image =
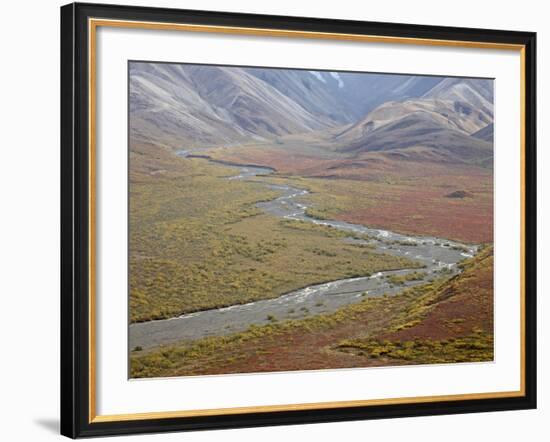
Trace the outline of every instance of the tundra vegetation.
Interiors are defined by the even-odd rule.
[[[133,62],[129,64],[129,114],[130,162],[129,252],[130,322],[176,317],[181,314],[274,297],[307,285],[388,270],[417,269],[404,275],[397,272],[385,280],[401,290],[397,295],[380,297],[358,296],[358,302],[333,312],[286,321],[271,312],[265,312],[265,324],[239,333],[150,349],[135,345],[131,352],[131,376],[136,377],[188,375],[493,360],[493,249],[493,80],[218,66],[166,63]],[[276,198],[277,190],[243,180],[228,180],[235,170],[208,162],[203,158],[178,158],[176,150],[200,150],[199,155],[226,162],[271,167],[276,173],[249,179],[309,190],[302,198],[310,217],[343,221],[407,234],[433,236],[466,243],[489,244],[478,255],[462,262],[460,275],[445,266],[427,276],[417,261],[380,253],[371,238],[316,224],[277,218],[258,209],[255,203]],[[386,240],[386,249],[405,248],[414,257],[417,242]],[[443,240],[441,245],[469,255],[469,249]],[[309,312],[305,305],[292,309],[300,314]]]
[[[146,352],[133,352],[131,356],[132,377],[173,376],[287,370],[458,362],[491,361],[493,357],[493,331],[492,296],[493,248],[488,245],[474,258],[464,260],[461,264],[463,272],[450,278],[444,276],[429,283],[407,288],[397,295],[363,299],[359,302],[329,313],[298,320],[274,321],[264,326],[251,326],[247,331],[227,336],[211,337],[192,342],[185,342]]]
[[[213,149],[208,152],[214,158],[230,161],[258,164],[277,168],[278,173],[268,178],[275,183],[284,183],[309,190],[312,194],[308,197],[311,204],[306,213],[310,216],[320,219],[334,219],[414,235],[431,235],[471,243],[493,242],[493,174],[491,169],[455,164],[405,161],[400,163],[372,153],[355,167],[344,167],[345,162],[338,153],[330,153],[331,160],[318,158],[327,151],[321,149],[302,158],[288,150],[272,149],[268,146],[247,146],[240,149]],[[458,188],[470,188],[468,198],[447,198],[449,189]],[[284,161],[290,154],[296,159],[292,162]],[[299,168],[300,164],[308,164],[306,172]],[[327,167],[338,168],[327,171]]]
[[[134,153],[131,158],[133,171],[130,203],[130,320],[136,322],[173,317],[186,313],[275,297],[307,285],[348,277],[365,276],[384,270],[421,267],[419,263],[409,259],[378,253],[363,244],[341,241],[346,238],[368,240],[366,235],[348,233],[326,226],[291,220],[283,220],[266,214],[254,206],[257,202],[274,198],[279,195],[265,186],[238,180],[226,180],[235,170],[207,163],[204,159],[169,159],[163,150],[150,147],[158,158],[144,165],[140,155]],[[148,169],[152,163],[158,166],[153,170]]]

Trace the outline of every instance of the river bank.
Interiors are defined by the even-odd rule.
[[[306,215],[308,190],[291,186],[264,182],[256,178],[274,173],[272,168],[224,163],[224,167],[234,168],[238,174],[226,178],[230,180],[248,180],[255,178],[252,182],[278,192],[280,196],[269,201],[260,202],[255,205],[271,216],[299,223],[312,223],[355,234],[368,239],[343,238],[342,241],[363,244],[381,253],[412,259],[421,263],[424,268],[419,272],[417,268],[390,270],[366,276],[341,279],[308,286],[284,294],[280,297],[196,312],[173,318],[131,324],[129,330],[129,349],[140,348],[144,350],[185,340],[194,340],[210,336],[227,335],[248,329],[252,325],[260,325],[287,319],[300,319],[323,313],[332,312],[346,305],[358,302],[363,297],[378,297],[384,294],[391,295],[398,293],[406,287],[425,283],[444,273],[450,275],[458,273],[457,263],[476,254],[479,247],[433,237],[403,235],[387,230],[369,228],[365,226],[338,221],[320,220]],[[179,152],[181,157],[191,156],[190,152]],[[205,157],[204,161],[219,162]]]

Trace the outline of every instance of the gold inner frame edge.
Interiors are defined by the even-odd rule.
[[[93,423],[188,417],[232,415],[237,414],[326,409],[450,401],[491,399],[520,397],[525,396],[525,204],[525,131],[526,127],[525,114],[526,87],[525,82],[525,45],[500,43],[384,36],[256,28],[122,20],[88,18],[88,50],[89,140],[88,146],[89,152],[89,258],[89,399],[88,422]],[[512,391],[377,399],[276,405],[269,405],[225,408],[100,415],[96,415],[96,286],[95,282],[96,270],[96,84],[96,31],[99,26],[107,27],[178,31],[299,38],[380,43],[454,47],[519,51],[520,55],[520,196],[521,221],[520,237],[520,390]]]

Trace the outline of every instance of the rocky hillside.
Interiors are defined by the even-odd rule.
[[[160,144],[176,149],[180,146],[219,144],[233,144],[245,141],[273,138],[284,134],[317,130],[327,127],[327,123],[320,120],[287,96],[243,70],[194,65],[137,63],[132,63],[130,67],[130,129],[132,139]]]
[[[289,135],[305,134],[304,140],[314,139],[316,134],[331,134],[327,143],[331,149],[351,156],[371,152],[387,152],[405,159],[473,163],[485,166],[492,165],[493,84],[491,80],[301,70],[137,62],[132,62],[129,69],[130,89],[130,135],[133,142],[158,144],[170,149],[184,149],[196,147],[237,146],[244,144],[272,144]]]
[[[370,112],[365,117],[335,136],[334,141],[342,146],[342,150],[347,152],[398,151],[404,156],[416,159],[429,158],[433,160],[443,160],[485,163],[489,164],[493,154],[492,138],[493,105],[492,84],[491,80],[478,80],[449,78],[442,81],[421,97],[407,100],[386,102]]]
[[[399,100],[421,96],[445,79],[438,77],[423,77],[403,75],[391,75],[280,69],[251,68],[163,63],[132,62],[129,69],[130,93],[130,134],[132,140],[159,144],[176,149],[183,145],[188,146],[237,145],[244,142],[270,141],[289,134],[309,133],[354,123],[377,105],[390,99]]]

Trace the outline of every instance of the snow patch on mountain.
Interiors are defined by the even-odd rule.
[[[320,72],[316,71],[308,71],[308,72],[319,80],[324,83],[326,83],[326,81],[322,76]]]
[[[344,86],[344,83],[342,79],[338,73],[339,72],[330,72],[331,77],[335,79],[338,83],[338,87],[341,88],[345,87]]]

